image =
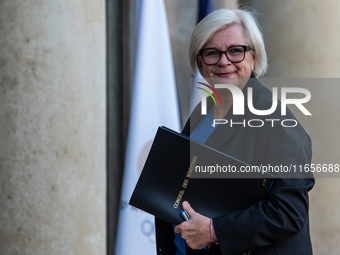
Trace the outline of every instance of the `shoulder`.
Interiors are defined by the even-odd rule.
[[[277,95],[273,95],[272,91],[260,83],[257,79],[253,78],[249,81],[249,82],[246,87],[248,89],[244,92],[247,94],[248,107],[249,105],[249,100],[251,100],[252,104],[256,110],[264,110],[271,109],[274,103],[276,106],[274,113],[280,113],[281,109],[281,104],[280,100],[277,99]],[[250,90],[252,94],[251,96],[250,94]]]
[[[258,129],[258,138],[257,142],[261,149],[260,151],[271,151],[271,153],[277,153],[277,157],[287,154],[304,154],[307,161],[310,161],[312,152],[311,140],[309,136],[302,125],[290,110],[286,106],[282,106],[281,101],[277,99],[277,95],[273,97],[273,93],[268,88],[264,86],[257,80],[252,82],[248,88],[251,88],[253,92],[252,97],[252,104],[255,109],[264,111],[273,108],[273,112],[268,115],[264,115],[260,116],[252,112],[248,108],[248,115],[247,119],[259,119],[264,123],[262,127]],[[285,107],[285,111],[282,111],[282,107]]]
[[[247,104],[247,109],[248,113],[253,117],[265,118],[269,119],[270,118],[274,118],[278,119],[282,121],[289,120],[296,120],[298,123],[297,119],[287,106],[281,102],[278,98],[279,93],[277,87],[273,92],[266,87],[261,84],[257,79],[253,79],[247,86],[247,91],[244,92],[246,96]]]

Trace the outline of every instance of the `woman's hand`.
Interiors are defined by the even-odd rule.
[[[210,218],[207,217],[195,212],[193,208],[189,204],[186,200],[182,205],[183,209],[189,214],[191,218],[187,221],[185,221],[175,227],[175,233],[180,233],[182,237],[186,242],[189,247],[193,249],[202,249],[206,247],[211,242],[210,225]]]

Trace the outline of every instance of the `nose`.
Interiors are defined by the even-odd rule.
[[[225,52],[221,54],[221,57],[218,63],[218,65],[223,65],[221,66],[226,65],[231,64],[231,63],[227,57],[226,52]]]

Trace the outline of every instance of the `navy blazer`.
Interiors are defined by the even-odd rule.
[[[277,177],[272,188],[265,199],[245,209],[214,218],[212,222],[220,245],[212,245],[209,250],[193,250],[186,246],[186,254],[209,254],[240,255],[245,254],[260,255],[308,255],[312,254],[312,247],[310,239],[308,210],[309,206],[308,193],[314,185],[314,179],[312,175],[304,175],[299,178],[287,178],[281,173],[276,173]],[[299,166],[311,163],[312,152],[310,139],[300,123],[295,127],[285,127],[280,123],[285,119],[296,119],[288,109],[286,116],[281,116],[281,107],[279,102],[276,111],[269,116],[257,116],[250,112],[247,106],[247,90],[250,86],[253,90],[253,102],[255,109],[262,110],[270,109],[272,102],[272,93],[255,78],[251,78],[243,90],[245,98],[245,115],[233,115],[231,108],[225,117],[230,123],[223,125],[219,125],[206,142],[207,145],[219,150],[249,164],[257,166],[263,165],[280,166]],[[172,225],[156,218],[156,222],[157,255],[174,255],[176,249],[173,242],[174,236]],[[182,133],[188,136],[202,119],[200,104],[194,111],[185,126]],[[247,122],[252,119],[261,119],[265,124],[261,127],[250,127]],[[241,124],[230,125],[231,118],[236,123],[245,123],[245,125]],[[223,194],[219,194],[221,198],[221,203],[229,203],[223,200]],[[213,104],[212,99],[207,106],[211,108]],[[275,122],[265,120],[275,119]],[[256,125],[262,123],[257,121]],[[255,121],[250,124],[255,125]]]

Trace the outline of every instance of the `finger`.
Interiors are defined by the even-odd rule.
[[[183,209],[183,210],[187,211],[188,214],[192,217],[195,212],[194,210],[187,201],[184,201],[182,205]]]
[[[178,225],[174,228],[174,232],[178,234],[182,233],[181,232],[181,231]]]

